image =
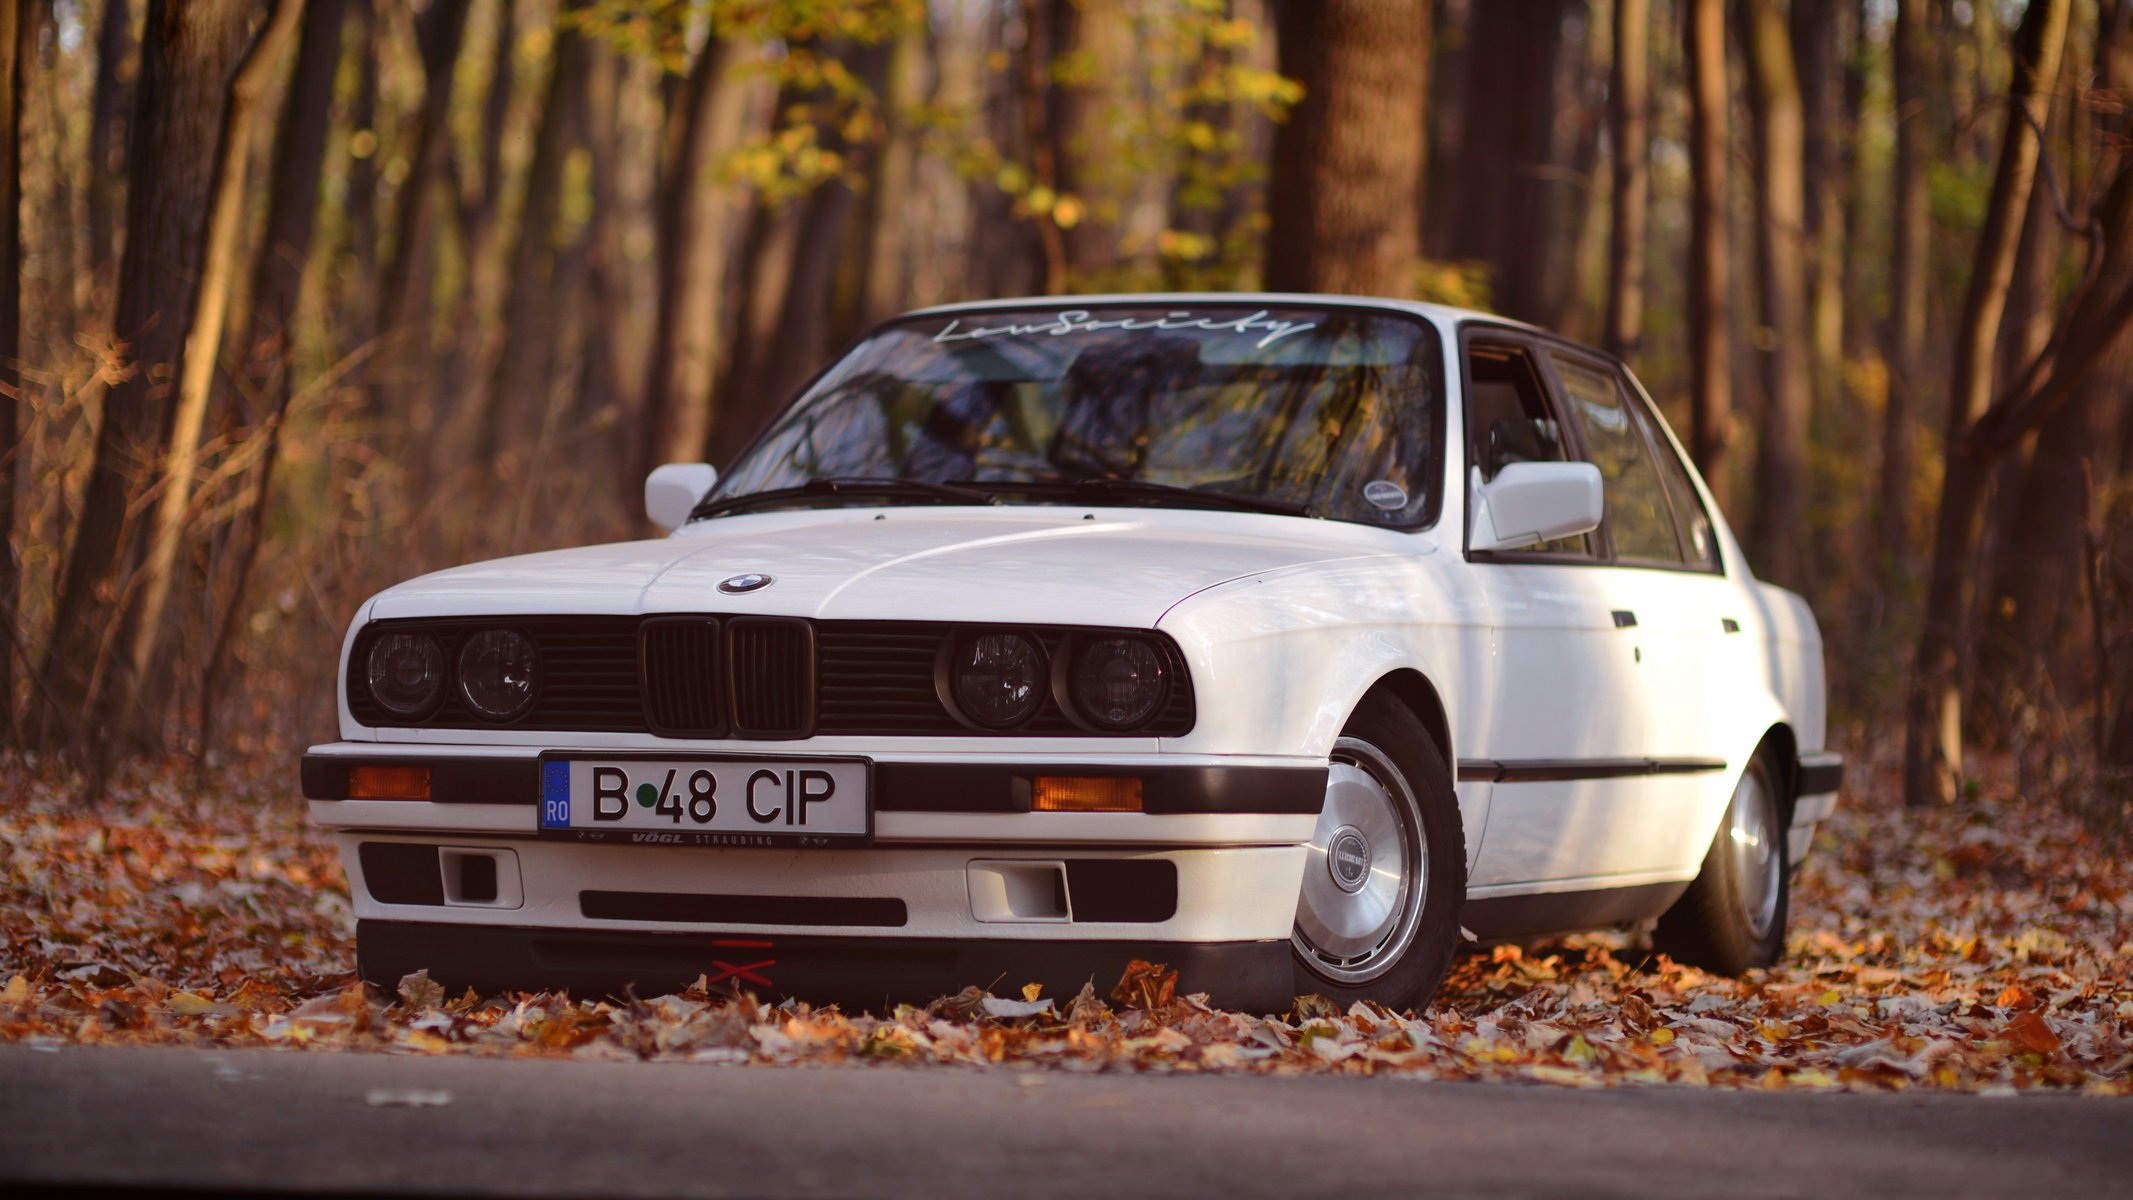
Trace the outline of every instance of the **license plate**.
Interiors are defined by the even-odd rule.
[[[871,761],[866,759],[656,758],[543,756],[540,832],[551,837],[646,844],[726,846],[824,846],[867,841],[872,833]]]

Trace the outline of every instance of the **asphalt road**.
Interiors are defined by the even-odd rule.
[[[2018,1097],[1744,1094],[1666,1088],[1584,1091],[1358,1078],[1082,1076],[1002,1070],[746,1067],[231,1051],[0,1047],[0,1193],[25,1184],[96,1194],[170,1188],[210,1192],[552,1196],[828,1196],[1031,1197],[1375,1195],[1786,1196],[2128,1195],[2133,1189],[2133,1101],[2042,1095]]]

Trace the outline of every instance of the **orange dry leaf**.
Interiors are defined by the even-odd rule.
[[[2024,1050],[2041,1055],[2056,1054],[2061,1048],[2060,1040],[2040,1014],[2030,1010],[2007,1025],[2003,1032],[2008,1039]]]

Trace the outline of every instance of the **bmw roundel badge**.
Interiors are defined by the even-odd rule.
[[[720,592],[728,594],[739,594],[759,590],[770,585],[774,581],[771,575],[756,573],[749,573],[734,576],[724,580],[717,585]]]

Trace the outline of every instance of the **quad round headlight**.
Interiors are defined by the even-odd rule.
[[[524,636],[512,630],[494,629],[476,633],[464,643],[458,657],[458,685],[461,697],[474,712],[488,720],[508,721],[524,713],[535,696],[536,654],[533,644]]]
[[[1048,670],[1044,654],[1031,638],[1018,633],[984,633],[964,639],[958,646],[950,671],[957,706],[968,719],[991,728],[1017,725],[1035,714],[1043,702],[1048,680]]]
[[[1155,715],[1165,696],[1166,682],[1162,656],[1145,640],[1126,637],[1103,637],[1086,642],[1076,655],[1071,676],[1071,694],[1076,709],[1085,720],[1107,730],[1124,730],[1143,724]]]
[[[427,635],[403,633],[388,633],[374,641],[368,653],[366,667],[371,697],[389,714],[400,719],[416,719],[423,715],[436,703],[443,689],[445,673],[444,655],[436,641]]]

